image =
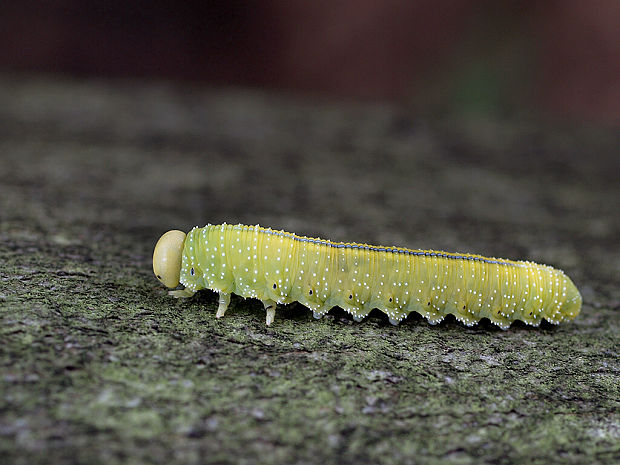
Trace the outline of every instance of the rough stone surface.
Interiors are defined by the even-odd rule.
[[[161,84],[74,82],[5,77],[0,80],[0,454],[1,463],[209,463],[322,464],[495,463],[617,463],[620,456],[620,189],[618,184],[620,141],[618,131],[517,120],[417,119],[407,107],[333,103],[257,93],[176,88]],[[215,321],[216,295],[207,291],[184,303],[170,298],[152,275],[150,257],[155,241],[165,230],[225,221],[265,225],[332,239],[466,252],[539,261],[564,269],[582,291],[585,307],[573,323],[534,329],[518,323],[503,332],[486,321],[468,329],[451,318],[434,328],[415,314],[395,328],[377,311],[359,325],[338,308],[319,322],[300,304],[279,309],[273,327],[265,327],[261,302],[234,298],[226,317]]]

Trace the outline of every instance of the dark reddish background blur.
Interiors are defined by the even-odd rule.
[[[165,1],[77,0],[19,1],[5,0],[0,7],[0,71],[61,73],[65,75],[163,78],[219,85],[233,85],[307,92],[334,97],[402,100],[422,111],[477,112],[534,112],[571,119],[611,124],[620,124],[620,0],[475,1],[471,0],[349,0],[339,1],[277,0]]]

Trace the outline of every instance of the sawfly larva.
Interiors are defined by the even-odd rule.
[[[167,288],[175,288],[181,283],[186,288],[168,292],[176,298],[192,297],[196,291],[206,288],[219,292],[219,304],[216,317],[221,318],[229,305],[231,293],[261,300],[266,310],[266,325],[274,321],[276,305],[299,302],[312,310],[315,317],[319,318],[336,305],[350,313],[355,321],[361,321],[374,307],[387,314],[392,324],[397,324],[413,311],[420,313],[432,324],[440,323],[446,315],[451,314],[468,327],[486,318],[505,330],[516,319],[537,327],[543,319],[554,324],[575,318],[581,309],[582,297],[572,281],[560,270],[533,262],[491,258],[470,254],[451,253],[429,250],[413,250],[397,247],[378,247],[365,244],[333,242],[255,226],[221,224],[192,229],[188,234],[175,230],[165,233],[156,244],[153,256],[153,269],[156,276]]]

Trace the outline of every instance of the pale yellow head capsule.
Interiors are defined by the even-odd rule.
[[[153,254],[153,270],[158,280],[168,288],[173,288],[179,285],[183,246],[186,234],[179,230],[171,230],[162,235],[155,247]]]

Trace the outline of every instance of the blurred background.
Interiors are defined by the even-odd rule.
[[[50,0],[43,2],[7,0],[0,7],[0,71],[17,74],[39,72],[73,76],[163,79],[219,86],[233,86],[292,91],[331,98],[400,101],[423,113],[525,114],[611,125],[620,124],[620,3],[616,0],[558,0],[532,1],[452,0],[448,1],[346,0],[342,1],[266,0],[189,0],[182,2],[163,0]]]

